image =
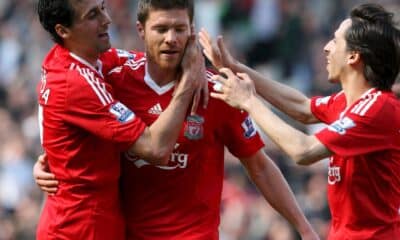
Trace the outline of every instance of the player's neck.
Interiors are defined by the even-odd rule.
[[[161,68],[156,64],[148,62],[147,69],[148,73],[155,83],[160,86],[163,86],[167,84],[176,80],[177,80],[178,72],[178,70],[165,69]]]
[[[342,87],[346,97],[347,106],[349,106],[359,99],[365,92],[372,88],[372,87],[365,78],[363,74],[359,72],[353,72],[342,78],[341,81]]]
[[[81,58],[90,64],[95,67],[97,64],[98,59],[100,54],[96,52],[97,53],[89,52],[91,51],[86,51],[82,49],[69,46],[66,44],[64,47],[67,49],[72,53]]]

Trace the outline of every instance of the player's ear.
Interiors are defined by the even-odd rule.
[[[351,65],[353,65],[357,63],[361,60],[361,56],[359,52],[355,51],[353,51],[349,53],[348,56],[347,63]]]
[[[60,24],[56,24],[55,29],[55,30],[59,37],[61,37],[63,39],[67,39],[70,35],[70,30],[66,27]]]
[[[144,39],[145,31],[144,26],[140,21],[136,21],[136,26],[138,34],[143,41]]]

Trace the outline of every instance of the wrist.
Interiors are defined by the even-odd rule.
[[[242,102],[240,108],[245,111],[249,113],[254,109],[257,104],[259,100],[256,95],[251,95],[247,100]]]
[[[243,67],[244,65],[242,63],[237,60],[235,60],[230,64],[229,64],[228,68],[230,68],[234,73],[241,72],[245,72],[243,71]]]
[[[317,235],[311,226],[307,221],[306,223],[299,227],[298,229],[299,233],[303,238],[307,238],[307,239],[311,237],[312,236],[317,236]]]
[[[189,102],[192,98],[194,91],[195,90],[189,87],[186,87],[178,86],[173,95],[171,102],[178,102],[176,103],[185,102]]]
[[[195,82],[192,80],[194,79],[196,74],[191,71],[187,70],[188,71],[183,71],[179,81],[176,82],[175,89],[173,95],[173,99],[184,99],[189,98],[192,96],[195,89]]]
[[[173,99],[172,97],[171,102],[173,101],[176,102],[189,102],[191,99],[193,95],[194,90],[189,88],[185,88],[187,89],[178,89],[173,96]]]

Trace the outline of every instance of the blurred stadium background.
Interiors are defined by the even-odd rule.
[[[244,62],[273,78],[297,88],[309,95],[321,95],[328,94],[338,89],[326,81],[323,47],[332,35],[333,31],[354,5],[366,1],[352,0],[196,0],[196,28],[206,27],[212,35],[223,34],[233,54]],[[0,240],[28,240],[35,239],[35,229],[43,196],[32,180],[32,166],[36,158],[42,151],[40,144],[36,113],[36,96],[35,89],[40,76],[40,65],[43,57],[52,45],[49,37],[42,29],[38,22],[35,10],[36,0],[0,0]],[[227,153],[226,166],[226,174],[221,212],[221,240],[245,239],[250,240],[283,240],[298,239],[292,228],[266,204],[246,176],[238,160]],[[311,167],[300,167],[295,165],[266,139],[266,150],[280,168],[294,191],[302,209],[321,237],[325,239],[330,218],[326,197],[326,177],[327,173],[326,160]],[[135,29],[137,0],[107,0],[113,22],[111,29],[112,42],[115,47],[127,49],[144,49]],[[398,15],[400,14],[400,4],[398,0],[370,0],[382,4]],[[318,125],[304,126],[293,123],[296,127],[309,133],[318,130]]]

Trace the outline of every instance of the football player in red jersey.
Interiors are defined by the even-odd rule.
[[[254,182],[267,201],[289,221],[298,231],[303,239],[313,240],[318,238],[300,210],[290,189],[279,170],[263,151],[263,144],[247,114],[235,109],[216,99],[209,102],[207,110],[200,108],[195,114],[187,117],[168,164],[164,166],[156,166],[134,154],[124,154],[122,185],[123,202],[127,225],[127,239],[164,240],[170,239],[191,240],[215,240],[219,238],[218,230],[222,184],[224,171],[224,145],[240,159]],[[107,75],[118,97],[149,125],[157,120],[160,114],[170,103],[184,48],[192,31],[193,9],[193,0],[139,0],[137,29],[145,44],[146,52],[131,52],[133,57],[122,66],[111,70]],[[207,79],[212,76],[212,72],[207,72]]]
[[[101,0],[39,0],[38,5],[38,13],[41,24],[51,35],[55,44],[43,61],[41,81],[38,85],[38,91],[40,130],[42,143],[47,156],[49,168],[56,175],[59,182],[57,194],[48,197],[45,204],[38,224],[37,239],[90,239],[94,240],[125,239],[124,219],[121,212],[119,184],[120,172],[120,151],[125,151],[142,157],[153,163],[166,164],[174,147],[178,134],[194,92],[200,84],[204,60],[194,42],[191,42],[183,61],[183,70],[182,77],[169,106],[151,126],[146,124],[129,108],[114,97],[111,85],[105,82],[102,71],[103,63],[99,56],[110,48],[108,28],[111,21],[105,7],[105,2]]]
[[[233,59],[224,46],[221,37],[215,45],[205,30],[201,32],[200,37],[205,53],[226,77],[219,76],[213,77],[222,84],[219,93],[212,93],[213,97],[224,100],[231,105],[247,111],[279,147],[299,164],[308,165],[326,157],[330,157],[328,176],[328,199],[332,217],[328,240],[356,239],[361,240],[385,240],[400,239],[400,104],[391,90],[400,68],[400,52],[399,48],[400,32],[394,27],[392,19],[393,15],[377,4],[364,4],[356,7],[350,12],[350,17],[344,20],[336,31],[332,40],[327,43],[324,49],[327,57],[328,81],[341,84],[343,90],[331,96],[308,98],[296,90],[274,81],[269,80]],[[304,123],[324,122],[328,125],[318,133],[310,136],[298,131],[285,123],[267,108],[256,93],[256,89],[259,95],[290,116]]]

